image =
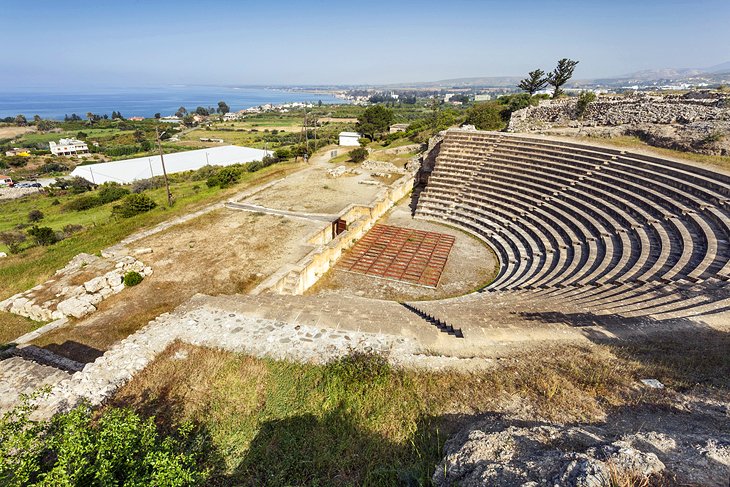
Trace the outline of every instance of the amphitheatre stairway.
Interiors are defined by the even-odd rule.
[[[423,308],[445,316],[476,316],[483,308],[484,295],[501,295],[519,309],[520,301],[544,303],[544,319],[549,321],[549,314],[571,309],[570,316],[620,316],[626,319],[648,317],[653,320],[680,319],[730,310],[730,175],[671,160],[618,150],[538,137],[465,130],[447,130],[425,190],[420,194],[415,217],[451,224],[478,236],[494,249],[500,260],[500,272],[492,283],[474,296],[423,304]],[[537,317],[540,313],[529,312],[525,316]]]

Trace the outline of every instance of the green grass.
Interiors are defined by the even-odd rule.
[[[41,209],[47,216],[38,224],[60,230],[68,223],[85,224],[86,230],[48,247],[34,247],[0,260],[0,300],[43,282],[78,253],[96,253],[122,239],[140,228],[151,226],[173,217],[187,213],[204,204],[224,199],[245,186],[291,169],[293,165],[277,164],[253,173],[244,173],[238,185],[225,191],[215,188],[208,188],[204,181],[186,181],[171,185],[171,190],[177,202],[171,209],[167,207],[164,187],[146,192],[159,204],[157,208],[149,212],[132,218],[115,220],[110,217],[112,203],[82,212],[71,212],[65,213],[61,210],[63,203],[76,197],[67,196],[58,198],[62,205],[52,206],[53,197],[37,195],[19,200],[12,200],[0,203],[0,212],[3,216],[0,230],[11,228],[18,223],[27,222],[27,212],[34,208]]]
[[[90,139],[102,139],[111,138],[118,135],[126,133],[131,133],[134,131],[124,131],[114,128],[97,129],[89,128],[85,128],[81,130],[67,131],[59,133],[35,133],[35,132],[24,134],[18,143],[21,145],[24,143],[30,144],[39,143],[47,143],[50,141],[57,141],[62,138],[76,137],[79,131],[81,131],[87,134]]]
[[[428,485],[435,466],[441,458],[444,441],[464,426],[489,413],[505,413],[536,421],[567,423],[605,421],[605,415],[635,407],[674,407],[675,395],[638,388],[638,378],[654,377],[676,390],[704,391],[726,401],[730,387],[730,358],[727,353],[730,337],[725,333],[706,329],[652,336],[631,342],[608,339],[597,344],[544,346],[499,359],[491,368],[469,372],[417,371],[390,367],[380,356],[356,354],[326,365],[298,364],[175,343],[114,396],[111,406],[131,406],[144,415],[154,415],[160,425],[167,427],[191,420],[208,444],[206,460],[215,473],[210,485]]]
[[[428,485],[446,439],[482,414],[517,407],[534,420],[563,421],[600,421],[608,409],[637,403],[627,392],[642,367],[630,356],[619,360],[608,346],[577,346],[551,347],[503,359],[491,369],[471,373],[425,372],[393,368],[376,356],[356,355],[325,365],[298,364],[264,359],[176,343],[115,395],[112,406],[129,405],[145,415],[154,415],[162,426],[189,420],[198,425],[199,432],[209,440],[208,459],[215,473],[214,485]],[[717,346],[712,357],[728,362]]]
[[[38,328],[45,323],[37,322],[25,317],[5,312],[0,311],[0,350],[7,344],[13,340],[25,334]]]

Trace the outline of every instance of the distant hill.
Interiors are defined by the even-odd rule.
[[[500,76],[496,77],[481,77],[459,78],[425,82],[399,83],[386,85],[389,88],[395,89],[404,88],[431,89],[450,88],[494,87],[495,88],[516,86],[522,78],[515,76]]]
[[[724,83],[730,83],[730,61],[705,68],[667,68],[643,70],[628,74],[605,78],[581,79],[572,80],[567,87],[593,87],[598,86],[612,88],[627,86],[642,85],[657,86],[687,83],[696,85]],[[398,83],[378,86],[379,88],[396,89],[447,89],[470,88],[506,88],[515,87],[524,76],[495,76],[493,77],[475,77],[448,79],[424,82]]]

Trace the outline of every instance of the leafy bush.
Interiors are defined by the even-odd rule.
[[[115,205],[112,210],[112,215],[117,217],[128,218],[151,210],[158,205],[148,196],[142,193],[134,193],[126,196],[120,205]]]
[[[116,201],[129,194],[130,192],[128,189],[123,187],[116,183],[112,182],[107,182],[102,185],[98,195],[101,204],[104,204]]]
[[[46,246],[56,243],[59,239],[53,229],[49,227],[42,227],[34,226],[27,230],[27,233],[32,237],[33,237],[37,245],[41,245]]]
[[[100,199],[96,196],[90,195],[81,196],[69,202],[64,205],[64,211],[82,211],[87,210],[93,208],[102,204]]]
[[[216,172],[213,176],[209,177],[206,183],[208,187],[213,187],[218,186],[222,188],[228,187],[239,180],[241,173],[241,167],[230,166],[229,167],[225,167]]]
[[[4,162],[8,165],[14,167],[22,167],[27,166],[28,158],[23,156],[9,156],[4,158]]]
[[[62,231],[63,233],[64,238],[67,238],[74,234],[79,232],[83,230],[83,225],[77,224],[68,224],[64,226]]]
[[[39,172],[46,174],[56,172],[62,172],[68,170],[68,167],[63,164],[56,162],[47,162],[39,168]]]
[[[217,173],[220,168],[219,166],[206,165],[192,172],[190,179],[194,181],[201,181],[206,180],[213,176]]]
[[[135,271],[128,271],[124,276],[123,281],[125,286],[130,287],[134,286],[142,282],[144,276]]]
[[[291,151],[291,150],[287,148],[282,147],[280,148],[275,149],[274,154],[279,160],[284,160],[288,159],[292,156]]]
[[[506,107],[495,101],[490,102],[477,103],[467,111],[466,123],[473,125],[480,130],[500,130],[505,126],[502,114]]]
[[[21,244],[26,241],[27,236],[23,233],[18,231],[5,231],[0,233],[0,242],[8,246],[11,253],[19,253]]]
[[[104,147],[103,150],[104,154],[112,157],[119,156],[128,155],[132,155],[142,151],[141,147],[137,145],[119,145],[115,146],[109,147]]]
[[[28,214],[28,220],[31,222],[37,222],[43,219],[44,215],[41,211],[37,209],[32,209]]]
[[[147,179],[137,180],[132,183],[132,193],[140,193],[147,190],[155,189],[163,187],[165,185],[163,176],[157,176]]]
[[[577,103],[576,104],[576,111],[578,118],[582,118],[585,114],[590,103],[594,102],[596,99],[596,94],[592,92],[588,91],[584,91],[579,94]]]
[[[84,192],[90,191],[94,189],[95,185],[89,181],[83,178],[77,176],[69,179],[58,179],[50,185],[53,188],[58,188],[64,190],[68,190],[74,194],[80,194]]]
[[[253,161],[249,163],[245,166],[247,172],[255,172],[259,170],[272,165],[280,161],[276,156],[270,156],[266,155],[261,161]]]
[[[190,424],[184,424],[173,430],[172,436],[163,437],[159,434],[153,418],[144,419],[128,408],[107,408],[97,416],[88,404],[83,404],[68,412],[56,415],[52,420],[32,421],[30,416],[34,409],[26,402],[0,418],[0,484],[11,486],[40,485],[139,485],[177,486],[198,485],[208,478],[209,472],[198,467],[200,451],[206,448],[197,443]]]
[[[367,149],[363,147],[359,147],[352,150],[349,154],[349,159],[351,162],[360,163],[366,160],[369,154]]]

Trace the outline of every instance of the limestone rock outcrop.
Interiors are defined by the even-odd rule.
[[[531,132],[547,134],[569,134],[594,135],[608,137],[623,135],[634,135],[655,146],[711,155],[730,155],[730,95],[706,92],[693,92],[683,95],[656,95],[638,94],[627,96],[601,96],[595,101],[590,103],[582,116],[577,113],[577,97],[543,101],[539,105],[516,111],[512,114],[508,128],[512,132]]]
[[[78,319],[96,311],[98,304],[111,295],[121,292],[124,288],[123,277],[126,272],[135,271],[146,277],[152,273],[152,269],[140,261],[130,256],[107,259],[83,253],[76,256],[63,268],[58,270],[53,277],[45,283],[0,302],[0,310],[24,316],[37,321],[48,321],[71,317]],[[94,273],[100,274],[85,280],[80,284],[73,284],[81,278]]]

